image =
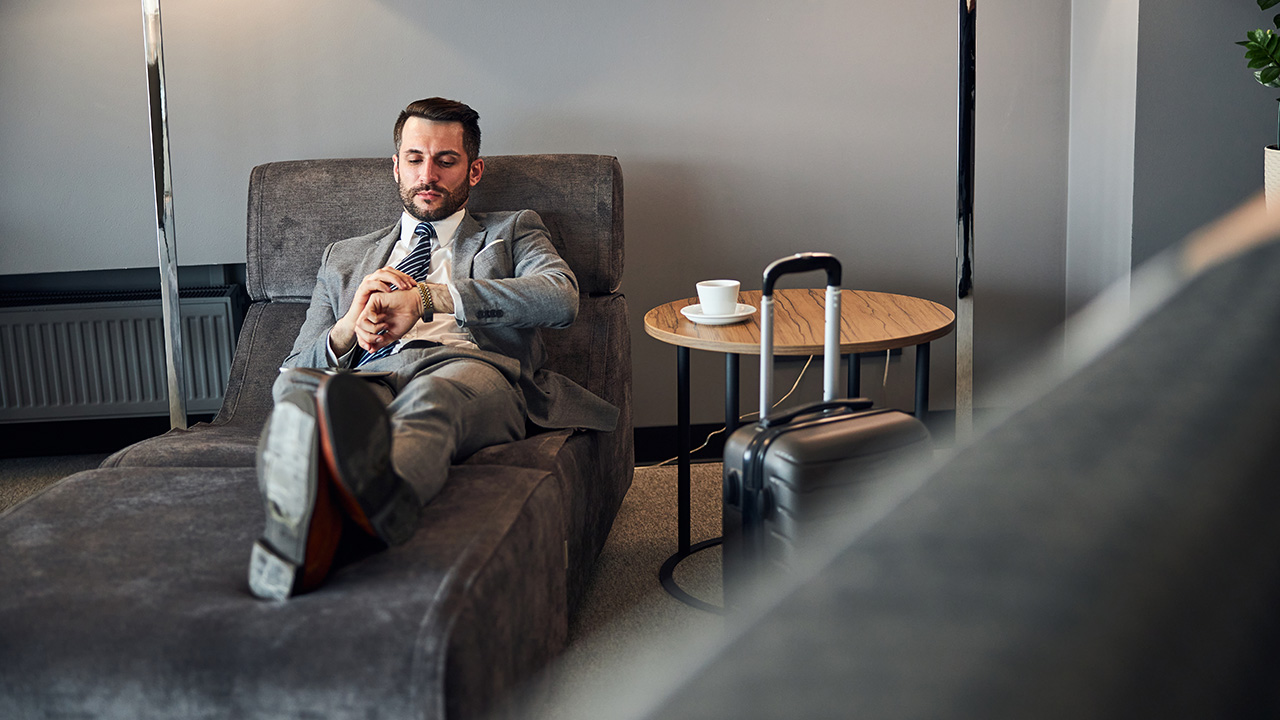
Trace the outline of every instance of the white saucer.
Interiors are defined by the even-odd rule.
[[[688,319],[696,324],[717,325],[733,324],[745,320],[756,312],[756,307],[749,304],[738,303],[734,313],[723,315],[706,315],[702,313],[701,304],[694,304],[681,308],[681,313]]]

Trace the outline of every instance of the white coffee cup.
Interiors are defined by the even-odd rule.
[[[740,282],[736,280],[721,279],[719,280],[710,280],[698,282],[696,286],[702,314],[710,316],[725,315],[730,315],[736,312]]]

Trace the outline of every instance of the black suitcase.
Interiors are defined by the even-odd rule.
[[[836,257],[823,253],[803,253],[773,262],[765,269],[761,305],[761,421],[734,431],[724,445],[723,561],[725,606],[739,605],[747,582],[756,573],[788,569],[795,554],[839,523],[859,494],[879,481],[892,477],[903,462],[925,457],[932,448],[928,431],[918,419],[897,410],[874,409],[868,399],[835,400],[836,372],[839,363],[840,265]],[[771,416],[766,413],[771,403],[773,353],[772,322],[773,286],[782,275],[819,269],[827,272],[826,321],[824,352],[824,400]]]

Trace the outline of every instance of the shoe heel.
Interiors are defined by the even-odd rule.
[[[281,557],[260,541],[256,541],[252,549],[249,574],[249,583],[252,594],[260,598],[274,600],[284,600],[290,598],[299,570],[297,565]]]

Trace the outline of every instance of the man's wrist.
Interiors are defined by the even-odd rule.
[[[443,284],[434,284],[424,283],[430,292],[432,301],[433,311],[435,312],[452,315],[455,311],[455,305],[450,286]]]
[[[332,327],[328,335],[329,345],[337,357],[341,357],[348,353],[356,344],[356,339],[354,328],[348,328],[344,327],[344,322],[341,320]]]

